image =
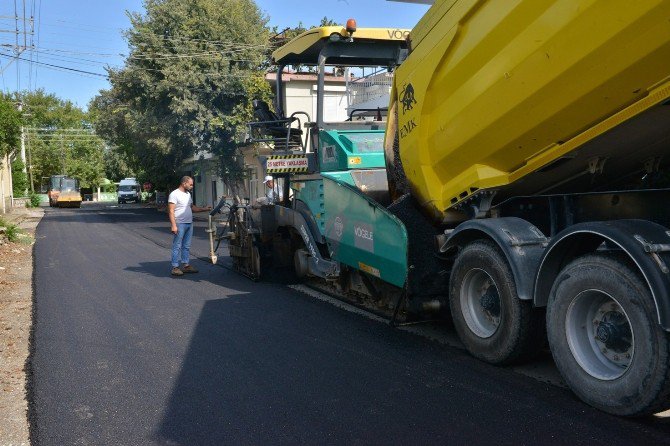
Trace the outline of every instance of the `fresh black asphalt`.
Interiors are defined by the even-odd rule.
[[[670,444],[670,419],[652,417],[640,420],[621,419],[603,414],[579,402],[568,390],[544,384],[506,369],[483,364],[463,352],[340,309],[278,284],[253,282],[223,267],[193,258],[201,273],[170,278],[169,254],[170,234],[165,214],[138,206],[108,207],[96,204],[77,209],[48,209],[36,232],[34,289],[35,311],[29,381],[31,436],[35,445],[187,445],[402,444],[481,445],[526,444],[651,445]],[[209,253],[203,224],[198,222],[192,255],[203,258]]]

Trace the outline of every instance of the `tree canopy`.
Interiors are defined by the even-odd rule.
[[[0,93],[0,167],[2,167],[2,163],[6,155],[10,154],[17,147],[19,143],[21,123],[21,115],[16,106],[14,101],[8,96]]]
[[[95,187],[101,184],[105,176],[103,155],[105,148],[104,141],[95,135],[92,128],[90,114],[70,102],[59,98],[53,94],[48,94],[41,90],[31,92],[23,92],[21,96],[25,125],[25,144],[32,175],[32,183],[34,190],[39,190],[44,177],[59,174],[65,174],[79,179],[82,187]]]
[[[251,100],[256,97],[267,99],[270,91],[261,68],[268,50],[267,20],[253,0],[144,0],[145,14],[129,13],[132,27],[125,33],[131,50],[122,69],[108,69],[111,87],[95,98],[90,107],[96,117],[96,130],[121,152],[132,167],[141,168],[153,183],[163,187],[173,183],[184,160],[201,152],[212,152],[220,157],[219,173],[230,186],[244,175],[236,155],[246,124],[252,117]]]

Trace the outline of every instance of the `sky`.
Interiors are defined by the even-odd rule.
[[[126,11],[143,12],[143,0],[0,0],[0,88],[6,92],[41,89],[86,108],[90,100],[102,89],[108,88],[109,84],[105,77],[105,66],[120,67],[128,50],[121,32],[130,26]],[[316,25],[324,17],[343,23],[349,18],[356,18],[359,27],[412,28],[429,8],[425,5],[400,3],[384,0],[255,0],[269,18],[269,24],[282,29],[295,26],[301,22],[305,26]]]

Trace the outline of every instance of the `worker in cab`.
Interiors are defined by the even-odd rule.
[[[278,204],[283,200],[283,196],[281,191],[278,186],[277,188],[274,178],[269,175],[264,178],[264,184],[266,187],[266,192],[265,197],[261,197],[258,201],[259,204]]]

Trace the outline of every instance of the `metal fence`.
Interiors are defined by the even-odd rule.
[[[393,74],[385,71],[376,73],[367,76],[355,79],[349,82],[347,87],[348,103],[350,108],[354,106],[364,104],[373,100],[389,95],[392,86]]]

